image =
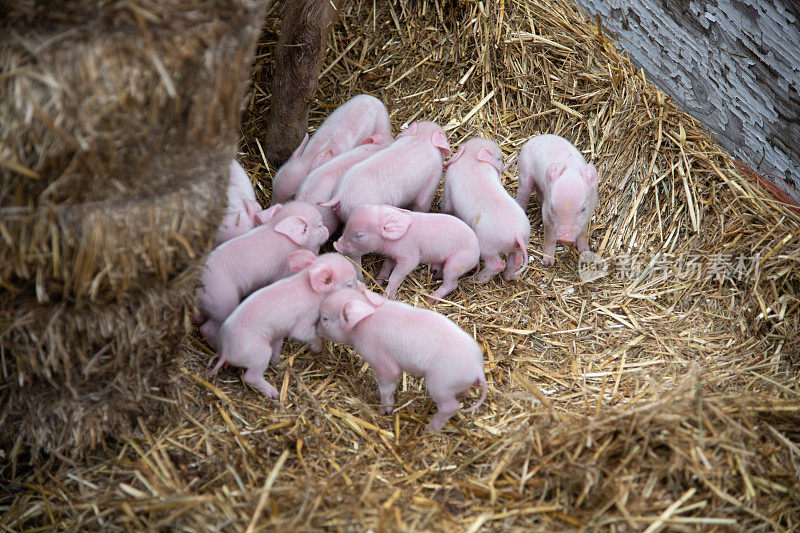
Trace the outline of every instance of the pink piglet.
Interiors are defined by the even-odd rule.
[[[391,132],[389,115],[380,99],[362,93],[352,98],[337,108],[320,126],[310,139],[307,134],[288,161],[280,167],[273,180],[272,204],[290,200],[296,193],[301,184],[308,174],[331,158],[350,150],[364,143],[366,139],[374,135],[390,136]]]
[[[552,266],[555,262],[556,242],[575,243],[577,250],[581,252],[589,250],[588,239],[588,224],[597,203],[598,172],[594,164],[587,164],[580,151],[565,138],[555,135],[547,134],[533,137],[523,146],[518,158],[519,182],[517,201],[524,209],[531,193],[535,189],[541,207],[544,229],[543,264]]]
[[[416,211],[429,211],[436,188],[441,180],[444,156],[449,156],[451,152],[447,137],[441,127],[432,122],[414,122],[406,130],[399,134],[391,145],[348,170],[337,183],[331,199],[318,205],[333,208],[344,223],[359,205],[371,204],[378,205],[384,204],[400,207],[411,207]]]
[[[330,199],[337,182],[344,173],[355,165],[363,161],[390,145],[393,140],[391,136],[378,134],[367,138],[363,144],[331,159],[311,172],[302,183],[296,195],[297,200],[306,202],[315,205],[326,202]],[[328,207],[318,206],[323,218],[323,222],[331,235],[335,232],[340,223],[338,216]]]
[[[477,236],[484,265],[483,270],[474,277],[478,282],[486,282],[505,269],[503,276],[507,280],[515,279],[527,265],[528,259],[527,250],[531,229],[527,215],[507,192],[500,180],[502,161],[500,149],[493,141],[483,138],[474,138],[465,142],[458,151],[447,163],[442,201],[442,211],[454,214],[469,225]],[[507,265],[502,258],[502,254],[507,254]]]
[[[242,235],[257,225],[255,218],[256,214],[262,210],[256,199],[252,184],[247,174],[237,161],[233,159],[229,168],[229,184],[227,190],[227,207],[214,242],[218,245],[237,236]]]
[[[314,206],[300,202],[293,202],[286,204],[279,204],[257,214],[260,226],[243,235],[226,242],[211,252],[207,260],[198,291],[198,305],[201,314],[206,320],[200,331],[212,346],[216,346],[218,331],[223,322],[233,311],[241,300],[252,292],[291,274],[287,258],[291,253],[304,248],[316,254],[329,235],[322,222],[321,216]]]
[[[257,389],[268,398],[278,398],[278,391],[265,380],[263,374],[270,363],[277,366],[285,336],[310,343],[312,350],[318,353],[323,347],[316,330],[320,307],[324,297],[338,289],[357,286],[356,274],[352,262],[340,254],[323,254],[316,258],[311,251],[301,250],[289,255],[288,262],[294,275],[256,291],[243,301],[224,322],[219,333],[221,357],[208,376],[213,377],[225,362],[246,369],[243,378],[245,383]]]
[[[325,299],[320,310],[318,330],[321,336],[335,342],[350,344],[373,369],[379,389],[381,405],[380,412],[385,414],[392,413],[396,387],[402,372],[424,377],[429,393],[437,405],[438,411],[427,426],[429,430],[439,431],[460,408],[458,398],[467,394],[473,386],[480,386],[483,390],[477,403],[465,411],[475,411],[484,401],[487,391],[482,352],[476,341],[453,322],[439,313],[388,300],[361,287],[361,290],[342,289],[333,293]]]
[[[431,294],[431,299],[441,299],[457,288],[458,278],[473,269],[479,263],[480,251],[477,237],[468,225],[452,215],[413,212],[387,205],[361,205],[351,214],[340,239],[334,243],[334,248],[339,252],[352,257],[360,264],[361,256],[366,253],[376,252],[387,255],[378,279],[386,279],[388,275],[387,295],[394,298],[400,285],[409,273],[421,263],[430,263],[434,270],[442,274],[443,284]]]

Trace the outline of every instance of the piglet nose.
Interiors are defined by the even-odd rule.
[[[338,240],[333,243],[333,247],[336,251],[340,253],[344,253],[342,249],[342,247],[339,241]]]
[[[330,235],[330,234],[327,228],[323,226],[322,230],[324,235],[323,240],[327,241]]]

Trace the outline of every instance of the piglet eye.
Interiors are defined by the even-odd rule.
[[[358,239],[360,239],[364,237],[366,235],[363,233],[358,233],[354,236]]]
[[[587,208],[585,207],[583,208],[582,208],[580,212],[582,213],[586,212]]]

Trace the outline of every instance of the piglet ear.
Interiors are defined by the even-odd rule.
[[[318,206],[330,208],[334,212],[338,210],[341,200],[338,196],[326,202],[318,202],[316,203]]]
[[[502,172],[502,168],[499,164],[497,158],[493,157],[489,150],[485,149],[481,149],[477,155],[477,159],[482,162],[488,163],[494,167],[498,172]]]
[[[309,139],[309,137],[308,133],[306,133],[300,145],[295,149],[290,158],[290,160],[294,160],[300,157]]]
[[[545,174],[547,184],[549,185],[553,183],[562,175],[566,168],[566,164],[562,163],[553,163],[547,167]]]
[[[598,172],[595,166],[591,163],[581,167],[579,172],[585,183],[590,187],[596,187],[598,183]]]
[[[342,308],[342,322],[346,331],[349,331],[362,320],[375,313],[375,309],[365,302],[358,300],[352,300],[345,303]]]
[[[381,305],[387,301],[387,298],[377,293],[370,291],[364,284],[359,282],[359,290],[369,302],[371,304],[376,307]]]
[[[460,149],[457,153],[446,162],[444,166],[447,167],[458,160],[463,154],[464,150]]]
[[[443,152],[446,157],[449,157],[452,153],[451,149],[446,136],[443,131],[438,130],[432,134],[432,144]]]
[[[282,204],[275,204],[267,209],[255,213],[254,218],[255,222],[259,225],[265,224],[271,220],[275,214],[276,214],[283,208]]]
[[[408,213],[398,209],[390,209],[382,217],[380,222],[381,228],[381,236],[386,239],[391,240],[397,240],[404,236],[407,232],[412,220]]]
[[[312,290],[317,293],[322,294],[326,293],[333,289],[335,285],[335,275],[332,268],[329,265],[317,263],[313,263],[307,267],[309,280]]]
[[[412,123],[407,129],[399,133],[395,139],[395,140],[405,136],[416,135],[418,126],[417,127],[417,123]]]
[[[255,220],[258,213],[262,212],[261,206],[255,201],[246,197],[243,202],[248,219]]]
[[[292,273],[297,273],[307,267],[316,259],[316,255],[312,252],[308,250],[298,250],[288,255],[288,261],[289,267]]]
[[[314,169],[320,166],[329,160],[333,157],[333,150],[329,149],[317,155],[311,165],[310,169]]]
[[[280,221],[274,228],[275,231],[286,236],[298,245],[303,246],[307,244],[309,238],[308,223],[300,217],[296,216],[290,216]]]

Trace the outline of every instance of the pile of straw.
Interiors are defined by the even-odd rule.
[[[148,396],[169,397],[177,368],[174,360],[183,350],[201,264],[213,241],[223,211],[230,159],[235,155],[236,134],[263,7],[262,2],[219,2],[172,0],[96,6],[94,2],[47,3],[23,2],[11,6],[2,24],[0,99],[0,354],[4,384],[0,390],[1,441],[15,454],[27,449],[78,455],[102,442],[105,435],[128,435],[137,415],[163,411],[164,403],[148,401]]]
[[[372,372],[350,348],[330,345],[323,355],[313,355],[300,343],[287,343],[281,365],[267,376],[281,391],[280,406],[243,387],[238,369],[222,372],[211,382],[203,379],[216,357],[197,339],[183,369],[193,383],[177,403],[183,417],[180,423],[140,418],[136,434],[86,467],[57,467],[57,461],[29,465],[18,461],[0,469],[7,493],[0,503],[6,528],[113,528],[402,530],[591,529],[602,527],[615,531],[795,530],[800,522],[800,414],[797,355],[800,350],[800,216],[740,174],[729,155],[615,50],[612,42],[568,0],[481,2],[349,2],[334,32],[312,118],[312,128],[348,97],[363,91],[383,98],[396,127],[420,118],[445,124],[454,147],[475,134],[493,137],[511,159],[532,134],[554,132],[574,141],[600,170],[600,200],[590,233],[591,247],[607,261],[605,276],[581,282],[577,253],[560,249],[556,267],[541,267],[541,217],[531,201],[533,262],[520,281],[479,285],[464,279],[448,302],[434,305],[475,337],[484,349],[490,390],[487,402],[475,413],[457,415],[439,435],[423,429],[435,408],[419,379],[403,378],[393,416],[379,415]],[[274,12],[268,16],[253,77],[254,88],[244,120],[243,159],[263,199],[268,199],[272,173],[260,149],[269,93],[270,56],[278,23]],[[436,284],[422,266],[402,286],[399,298],[421,307]],[[512,194],[516,175],[502,176]],[[372,275],[380,264],[364,261]]]

